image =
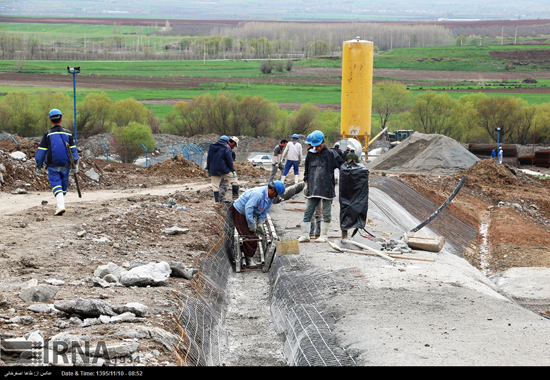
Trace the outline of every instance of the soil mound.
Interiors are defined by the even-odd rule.
[[[455,140],[444,135],[432,134],[424,134],[419,132],[415,132],[408,138],[395,147],[384,153],[377,158],[366,165],[369,170],[376,171],[394,173],[408,173],[444,175],[450,175],[467,169],[480,160]]]
[[[518,170],[506,164],[498,164],[496,160],[490,159],[486,159],[477,162],[461,174],[466,177],[469,183],[475,183],[492,184],[495,186],[499,187],[511,185],[516,186],[523,184],[532,184],[536,182],[533,178]]]
[[[185,178],[191,178],[206,177],[206,171],[198,165],[180,155],[175,156],[167,159],[154,165],[149,166],[145,168],[140,168],[138,171],[148,175]]]

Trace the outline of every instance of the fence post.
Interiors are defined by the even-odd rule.
[[[148,153],[147,149],[143,143],[140,144],[144,147],[146,154],[146,168],[148,165],[148,158],[147,153]]]
[[[108,165],[108,154],[109,150],[107,145],[106,145],[104,141],[102,141],[104,145],[106,148],[106,165]]]
[[[174,150],[174,148],[173,150],[170,146],[166,146],[172,151],[173,155],[173,158],[176,154]]]

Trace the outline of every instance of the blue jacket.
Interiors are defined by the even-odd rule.
[[[240,214],[245,215],[249,229],[254,229],[256,225],[254,218],[256,218],[258,224],[262,224],[266,217],[273,203],[273,198],[268,198],[268,190],[267,186],[251,188],[244,193],[235,201],[233,205]]]
[[[206,170],[210,170],[210,175],[215,176],[220,176],[235,171],[233,163],[232,151],[228,144],[223,140],[219,139],[216,143],[210,145],[208,152]]]
[[[59,125],[56,125],[44,134],[35,156],[36,165],[40,169],[45,161],[47,167],[61,167],[70,166],[70,157],[66,145],[68,142],[75,164],[79,158],[78,152],[74,142],[73,137],[70,132]]]

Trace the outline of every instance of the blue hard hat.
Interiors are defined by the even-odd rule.
[[[226,136],[224,135],[220,137],[220,139],[225,141],[228,142],[229,142],[229,138]]]
[[[320,130],[315,130],[315,131],[311,133],[311,145],[315,147],[318,146],[324,141],[325,137],[323,133],[324,132],[318,131]]]
[[[306,139],[306,144],[311,145],[311,138],[312,138],[311,134],[309,134]]]
[[[294,134],[293,133],[292,138],[296,139],[300,139],[299,138],[298,134]]]
[[[49,113],[49,118],[52,119],[57,119],[63,116],[60,110],[58,109],[52,109]]]
[[[285,193],[285,187],[282,181],[274,181],[273,183],[273,187],[274,187],[279,197],[280,196]]]

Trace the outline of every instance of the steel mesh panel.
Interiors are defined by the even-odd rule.
[[[546,318],[550,318],[550,299],[535,299],[520,297],[512,297],[512,299],[524,308],[529,310]]]
[[[332,333],[331,325],[328,321],[332,320],[325,307],[327,302],[335,293],[350,287],[354,276],[353,270],[346,269],[329,273],[319,272],[308,273],[300,258],[288,255],[276,259],[271,270],[272,290],[271,309],[275,331],[279,334],[284,334],[286,338],[284,352],[289,365],[304,366],[350,366],[355,364],[352,358],[339,347]]]
[[[219,216],[218,221],[220,234],[219,238],[207,253],[198,258],[197,266],[200,270],[190,284],[195,293],[191,296],[176,294],[180,302],[179,314],[174,317],[180,339],[175,351],[180,365],[191,366],[216,366],[221,364],[220,347],[227,345],[227,334],[222,327],[222,317],[226,302],[226,287],[233,268],[227,256],[233,240],[233,231],[234,227],[228,205],[221,203],[218,209]]]
[[[422,222],[440,207],[423,196],[396,179],[385,177],[371,177],[369,186],[378,188],[387,194],[402,206],[408,212]],[[442,210],[440,214],[429,223],[428,227],[436,233],[445,237],[446,240],[455,251],[456,256],[461,257],[463,253],[472,243],[476,244],[478,232],[476,228],[465,223],[450,213],[446,210]]]

